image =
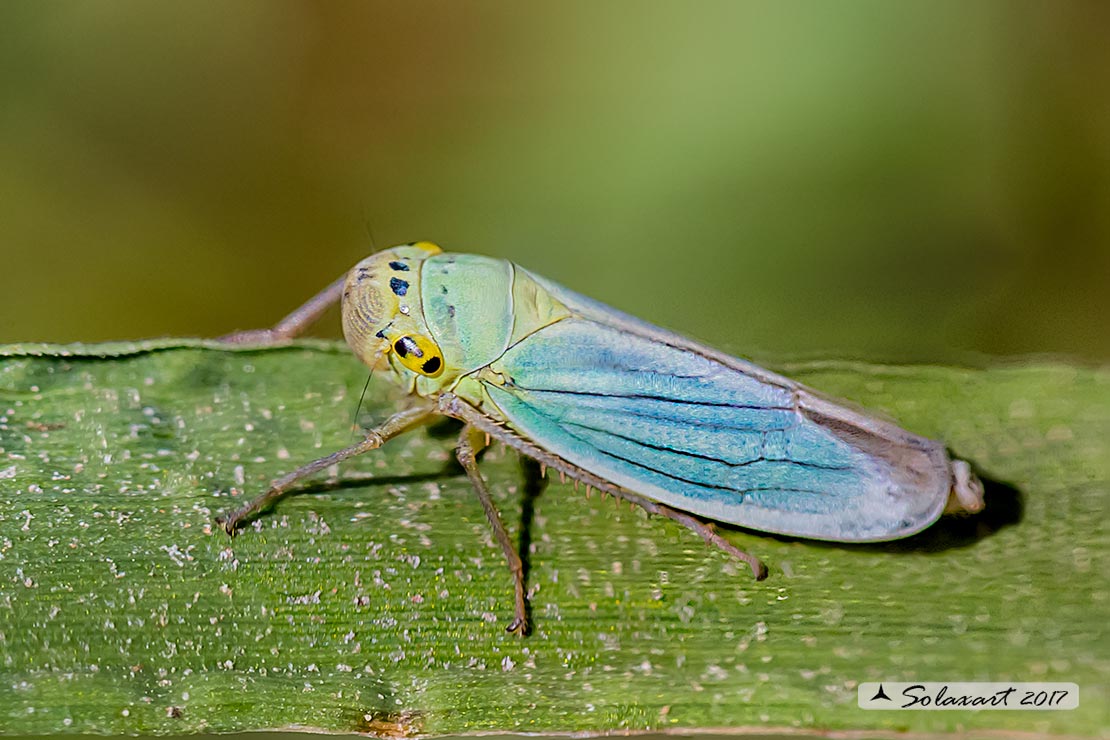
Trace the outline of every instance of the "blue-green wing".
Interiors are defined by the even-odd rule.
[[[662,330],[649,337],[635,326],[615,326],[577,315],[546,327],[513,346],[489,366],[505,383],[485,382],[486,394],[514,430],[552,453],[615,484],[683,511],[760,530],[836,541],[874,541],[901,537],[930,525],[943,511],[950,484],[949,462],[941,445],[825,399],[791,382],[684,340],[685,347],[668,342]]]

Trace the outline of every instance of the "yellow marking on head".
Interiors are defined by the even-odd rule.
[[[412,247],[424,250],[433,255],[442,253],[442,248],[436,243],[429,241],[419,241],[411,244]]]
[[[403,365],[413,372],[429,377],[437,377],[444,371],[444,361],[442,352],[436,343],[427,336],[420,334],[410,333],[399,337],[392,341],[390,347]]]

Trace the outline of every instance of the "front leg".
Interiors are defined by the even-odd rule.
[[[321,291],[269,329],[260,329],[235,332],[219,338],[220,341],[232,344],[273,344],[288,340],[300,335],[310,326],[330,307],[339,301],[343,292],[346,276],[345,274]]]
[[[476,461],[477,450],[484,446],[484,433],[468,424],[461,433],[456,451],[458,460],[466,472],[478,495],[487,519],[504,554],[513,578],[515,591],[515,617],[506,630],[521,635],[530,634],[530,628],[525,590],[523,564],[520,556],[512,544],[499,514],[491,498]]]
[[[268,490],[239,509],[219,516],[216,520],[229,535],[234,535],[236,531],[283,496],[293,484],[305,477],[325,469],[339,462],[377,448],[386,442],[436,413],[431,405],[422,405],[396,413],[378,427],[368,432],[365,439],[353,445],[308,463],[272,482]]]

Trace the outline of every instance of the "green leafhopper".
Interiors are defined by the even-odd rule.
[[[344,334],[352,350],[367,366],[385,366],[419,403],[392,416],[358,443],[306,464],[272,483],[267,492],[219,521],[231,534],[304,477],[383,445],[387,440],[437,416],[454,417],[465,424],[455,452],[478,495],[515,580],[515,616],[507,629],[524,634],[528,629],[522,562],[511,542],[475,461],[486,439],[495,438],[545,467],[677,522],[751,567],[756,579],[767,575],[760,560],[736,548],[713,529],[710,519],[772,533],[839,542],[871,542],[902,538],[925,529],[944,513],[977,512],[983,507],[983,488],[966,461],[950,458],[943,445],[826,397],[784,377],[659,328],[573,292],[505,260],[444,252],[431,242],[416,242],[373,254],[270,330],[244,332],[226,338],[236,342],[277,342],[296,336],[328,307],[341,299]]]

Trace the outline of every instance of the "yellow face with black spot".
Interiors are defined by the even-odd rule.
[[[417,242],[410,245],[395,247],[370,256],[356,265],[347,276],[342,300],[342,318],[345,337],[355,354],[373,368],[383,357],[392,364],[394,360],[418,376],[433,378],[441,376],[445,367],[443,354],[424,321],[420,291],[420,267],[424,260],[443,251],[432,242]]]
[[[442,373],[444,366],[442,353],[439,348],[429,337],[413,333],[409,333],[393,341],[391,348],[401,363],[413,372],[430,377],[437,377]]]

